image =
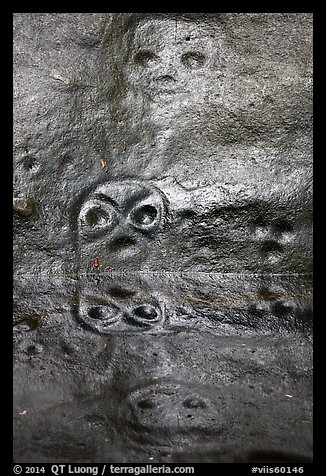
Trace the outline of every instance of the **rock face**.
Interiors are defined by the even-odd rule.
[[[14,19],[14,462],[308,462],[312,460],[312,14],[295,13],[143,14],[137,13],[18,13]]]

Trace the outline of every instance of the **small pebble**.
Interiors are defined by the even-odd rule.
[[[15,212],[22,216],[26,217],[31,216],[34,210],[34,201],[30,198],[26,197],[23,197],[19,198],[14,198],[13,203],[13,208]]]

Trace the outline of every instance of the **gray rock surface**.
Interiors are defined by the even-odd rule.
[[[139,14],[115,13],[18,13],[14,17],[14,462],[296,462],[312,460],[312,13]]]

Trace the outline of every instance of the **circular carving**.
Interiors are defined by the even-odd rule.
[[[161,310],[157,307],[150,304],[142,304],[135,307],[128,316],[128,323],[136,326],[145,327],[149,327],[157,323],[161,320],[162,316]]]
[[[204,65],[205,61],[205,56],[203,53],[197,52],[186,52],[188,53],[184,53],[181,57],[181,62],[186,68],[191,69],[198,69],[202,67]]]
[[[104,203],[99,200],[91,200],[86,202],[81,209],[79,217],[79,225],[81,234],[85,236],[92,236],[100,235],[106,232],[114,226],[117,220],[116,217],[116,213],[114,209],[110,204]]]
[[[141,228],[148,228],[154,225],[157,219],[159,214],[158,210],[154,206],[150,205],[144,205],[138,208],[133,212],[132,219],[135,226]]]
[[[137,52],[134,58],[136,64],[137,64],[145,68],[149,68],[153,66],[157,63],[159,62],[159,57],[153,52],[149,50],[142,50],[138,52]]]

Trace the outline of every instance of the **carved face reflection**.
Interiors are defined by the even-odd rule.
[[[101,269],[116,260],[119,264],[120,258],[134,258],[136,254],[143,257],[146,252],[146,245],[153,239],[164,224],[165,209],[163,195],[154,187],[148,184],[143,185],[136,181],[122,181],[101,185],[92,192],[81,207],[78,219],[78,227],[79,243],[81,254],[81,262],[90,263],[95,257],[99,258]]]
[[[166,328],[165,311],[166,304],[159,290],[152,289],[151,285],[138,276],[130,275],[126,277],[113,274],[100,273],[96,275],[80,276],[76,290],[76,297],[72,310],[78,322],[82,324],[89,329],[98,333],[107,334],[118,332],[145,332],[160,331]]]
[[[216,53],[216,46],[213,42],[211,33],[203,27],[189,22],[166,20],[162,21],[148,21],[143,23],[136,32],[134,41],[133,54],[131,60],[129,75],[130,82],[137,88],[141,88],[150,95],[170,95],[192,91],[199,93],[207,82],[207,68],[211,68],[213,64],[213,57]]]
[[[149,297],[143,298],[140,296],[130,297],[122,300],[111,295],[110,292],[99,294],[99,290],[94,285],[93,292],[89,293],[82,292],[77,316],[79,320],[90,329],[97,332],[105,334],[113,332],[133,332],[157,330],[161,329],[164,321],[164,314],[162,306],[155,298]]]

